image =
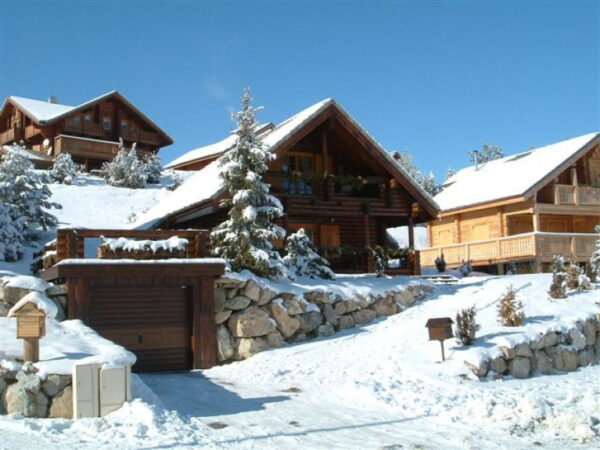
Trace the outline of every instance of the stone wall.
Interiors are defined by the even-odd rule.
[[[580,367],[597,363],[600,359],[600,315],[588,319],[584,322],[577,322],[576,327],[565,332],[549,331],[539,336],[539,339],[519,344],[513,347],[500,347],[502,354],[494,358],[484,359],[475,364],[465,361],[466,365],[479,377],[484,377],[492,370],[497,376],[510,375],[516,378],[526,378],[536,373],[546,375],[550,375],[558,371],[573,371]]]
[[[47,418],[66,418],[71,419],[73,415],[72,398],[72,375],[50,375],[44,380],[37,375],[37,369],[30,363],[25,363],[17,372],[0,367],[0,414],[19,414],[25,417]]]
[[[56,319],[60,321],[65,320],[66,316],[67,300],[67,292],[66,285],[51,285],[44,283],[46,285],[46,289],[42,290],[8,286],[8,282],[10,281],[10,277],[5,277],[3,281],[0,281],[0,317],[6,317],[10,308],[16,304],[22,297],[33,291],[40,292],[53,300],[57,307],[58,311]]]
[[[370,322],[378,317],[393,315],[407,308],[433,290],[432,286],[427,283],[406,285],[379,295],[355,295],[352,299],[321,290],[311,290],[300,293],[288,292],[278,292],[267,286],[262,288],[255,280],[239,280],[225,277],[217,280],[215,294],[218,353],[219,362],[245,359],[263,350],[281,347],[288,343],[297,342],[317,337],[330,336],[336,332]]]

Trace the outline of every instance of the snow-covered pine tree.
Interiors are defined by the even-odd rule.
[[[281,257],[272,244],[273,240],[285,237],[285,230],[274,224],[273,220],[283,215],[283,207],[277,198],[269,194],[270,186],[261,179],[267,170],[266,162],[275,157],[265,147],[255,131],[257,122],[254,114],[261,109],[252,107],[250,92],[246,87],[242,97],[242,109],[234,114],[233,119],[238,123],[235,132],[237,137],[235,146],[219,159],[220,180],[231,196],[220,204],[228,209],[228,219],[212,230],[211,237],[214,254],[227,260],[232,270],[237,271],[247,269],[258,275],[273,278],[285,278],[287,271]]]
[[[516,298],[517,294],[512,285],[509,286],[501,297],[498,307],[498,311],[499,321],[502,325],[511,327],[520,326],[525,317],[523,310],[523,305],[521,301]]]
[[[551,286],[548,292],[551,298],[558,299],[566,298],[567,282],[567,276],[565,264],[565,259],[563,255],[554,255],[554,258],[552,266],[553,273]]]
[[[500,147],[484,143],[481,150],[475,150],[471,152],[468,152],[468,155],[474,165],[483,164],[493,160],[503,158],[504,156],[503,150]]]
[[[0,202],[0,261],[14,261],[19,259],[23,256],[24,250],[23,241],[24,239],[18,222],[14,224],[10,211],[10,207]]]
[[[312,246],[309,236],[306,235],[305,230],[302,228],[296,232],[287,237],[286,254],[283,260],[292,278],[296,276],[314,278],[335,279],[335,274],[330,268],[328,261],[317,253]]]
[[[0,167],[0,202],[10,207],[9,211],[13,223],[17,228],[22,230],[25,242],[32,241],[36,239],[40,230],[45,231],[57,225],[57,218],[46,210],[53,208],[61,209],[61,205],[49,201],[51,193],[48,187],[33,169],[33,164],[21,155],[13,152],[8,152],[3,155]]]
[[[80,171],[78,165],[74,163],[70,154],[66,153],[60,153],[56,158],[50,172],[50,177],[53,181],[68,185],[76,183],[79,172]]]
[[[157,153],[148,153],[143,159],[143,163],[146,174],[146,182],[151,184],[155,184],[160,183],[161,179],[162,172],[162,168],[160,158]]]
[[[446,180],[450,179],[450,178],[456,174],[456,170],[451,166],[449,166],[447,170],[446,176]]]
[[[441,190],[441,186],[435,182],[435,178],[432,172],[424,175],[414,162],[414,158],[410,152],[406,151],[399,152],[395,150],[391,155],[394,160],[428,193],[433,196],[437,195]]]
[[[593,290],[594,287],[589,277],[586,275],[585,270],[576,263],[571,261],[566,269],[567,277],[566,285],[568,289],[575,290]]]
[[[596,242],[596,248],[589,261],[590,273],[591,277],[591,281],[596,282],[600,282],[600,237]],[[596,233],[600,233],[600,225],[597,225],[595,228]]]
[[[131,149],[126,149],[121,141],[121,146],[117,154],[112,161],[106,162],[103,165],[100,172],[101,176],[112,186],[131,188],[144,188],[146,184],[146,179],[147,175],[143,162],[138,158],[134,143]]]

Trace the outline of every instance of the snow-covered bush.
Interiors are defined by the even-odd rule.
[[[56,158],[50,171],[50,177],[53,181],[69,185],[76,184],[78,175],[80,171],[78,165],[74,163],[70,154],[66,153],[60,153]]]
[[[24,241],[32,241],[36,239],[40,230],[46,231],[50,228],[55,227],[58,219],[47,211],[52,208],[62,208],[59,204],[49,201],[51,193],[48,187],[33,169],[33,164],[25,158],[17,153],[8,152],[3,155],[0,165],[0,202],[9,208],[9,213],[13,224],[18,230],[22,230]]]
[[[509,275],[516,275],[517,273],[517,267],[515,262],[514,261],[510,261],[508,265],[507,272],[506,274]]]
[[[286,255],[283,259],[284,263],[288,269],[291,278],[298,276],[313,278],[335,279],[335,275],[329,266],[329,262],[315,251],[311,243],[309,236],[307,236],[303,228],[287,237]]]
[[[144,188],[146,184],[147,173],[143,162],[138,158],[135,145],[129,150],[121,146],[116,156],[110,161],[103,164],[99,174],[112,186],[131,188]]]
[[[516,293],[512,285],[510,285],[503,294],[498,305],[498,311],[499,321],[502,325],[512,327],[520,326],[525,316],[524,312],[522,311],[523,307],[522,302],[516,298]]]
[[[23,237],[19,224],[13,223],[10,212],[10,207],[0,202],[0,261],[14,261],[20,259],[24,254]]]
[[[265,147],[255,131],[257,127],[255,115],[259,109],[252,107],[249,89],[245,89],[242,99],[242,110],[232,115],[237,122],[235,133],[237,137],[235,146],[219,159],[220,179],[231,196],[222,202],[221,206],[228,209],[228,219],[212,230],[211,237],[214,254],[227,260],[232,270],[236,271],[247,269],[258,275],[273,278],[284,278],[288,273],[280,255],[272,245],[272,241],[285,237],[285,230],[274,224],[273,220],[283,215],[283,207],[277,198],[269,194],[269,186],[262,178],[267,169],[266,162],[275,157]]]
[[[456,314],[456,322],[454,332],[457,342],[461,343],[466,346],[471,345],[476,335],[476,332],[480,329],[480,325],[476,322],[476,314],[475,305],[469,308],[463,309]]]
[[[600,238],[596,242],[596,248],[589,261],[589,265],[590,275],[591,281],[596,282],[600,282]],[[596,233],[600,233],[600,225],[597,225],[595,228]]]
[[[434,262],[437,270],[441,273],[445,272],[447,264],[446,263],[443,253],[441,255],[436,258]]]
[[[564,256],[560,255],[554,255],[554,258],[552,266],[553,273],[551,285],[549,290],[549,294],[551,298],[558,299],[566,298],[567,282],[567,276],[565,264],[565,260]]]
[[[566,270],[567,276],[567,288],[573,290],[593,290],[594,287],[589,277],[585,273],[584,269],[574,262],[570,262]]]
[[[458,267],[458,271],[462,274],[463,278],[468,276],[472,273],[473,269],[472,270],[471,260],[467,260],[466,262],[462,260],[462,264]]]
[[[160,183],[162,172],[162,168],[160,158],[157,153],[148,153],[143,158],[143,163],[144,169],[146,173],[146,182],[151,184],[155,184]]]

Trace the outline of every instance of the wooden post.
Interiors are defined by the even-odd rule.
[[[323,162],[323,177],[326,177],[328,174],[328,150],[327,139],[326,128],[324,127],[321,134],[321,147]]]
[[[23,349],[23,359],[26,363],[28,361],[35,362],[39,362],[39,338],[24,338],[23,341],[24,344]]]
[[[445,357],[444,342],[443,340],[438,341],[440,342],[441,348],[442,357],[442,361],[445,361]]]
[[[414,249],[415,245],[414,240],[414,219],[411,212],[409,216],[408,217],[408,235],[409,247]]]

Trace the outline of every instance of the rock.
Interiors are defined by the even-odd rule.
[[[260,286],[255,280],[249,279],[246,283],[242,291],[242,295],[246,297],[255,302],[259,301],[261,295],[261,291]]]
[[[322,290],[316,290],[312,291],[306,292],[302,295],[307,301],[319,304],[324,304],[329,303],[329,295],[326,291]]]
[[[232,315],[232,311],[230,310],[225,310],[223,311],[217,312],[215,315],[215,323],[218,325],[223,323],[228,320],[231,315]]]
[[[504,374],[508,368],[505,360],[501,357],[495,357],[497,358],[493,358],[490,362],[490,370],[494,371],[497,374]]]
[[[45,394],[50,397],[54,397],[58,392],[62,390],[67,386],[71,384],[71,377],[63,375],[51,374],[42,382],[41,386]]]
[[[517,356],[509,362],[509,372],[511,376],[521,379],[529,377],[531,370],[531,363],[529,358],[521,356]]]
[[[0,317],[6,317],[11,308],[11,305],[8,304],[3,302],[0,302]]]
[[[357,311],[352,313],[352,316],[356,324],[364,324],[370,322],[376,318],[377,316],[376,312],[370,309],[362,309],[364,310]]]
[[[227,299],[226,297],[225,290],[223,287],[219,286],[215,288],[215,311],[218,312],[224,311],[225,307],[225,303]]]
[[[234,352],[234,348],[233,341],[231,335],[225,326],[222,325],[217,327],[217,333],[216,331],[217,341],[217,357],[219,362],[225,361],[229,359],[233,356]]]
[[[364,308],[368,308],[371,304],[372,303],[372,299],[370,300],[367,298],[359,294],[356,294],[356,301],[358,302],[359,308],[364,309]],[[393,302],[393,297],[392,300]]]
[[[517,357],[522,357],[531,358],[533,355],[529,346],[527,343],[520,343],[522,344],[518,344],[514,349],[516,358]]]
[[[300,319],[300,325],[301,329],[304,333],[308,333],[318,328],[318,326],[323,322],[323,318],[320,312],[312,311],[298,316]]]
[[[285,301],[291,299],[296,299],[296,294],[288,292],[282,292],[277,295],[280,297]]]
[[[230,299],[236,297],[238,294],[239,296],[239,289],[237,288],[228,288],[230,289],[225,289],[225,293],[226,299]]]
[[[583,367],[596,363],[596,355],[594,351],[593,347],[588,347],[578,352],[577,357],[577,362],[578,366]]]
[[[265,305],[272,301],[277,295],[277,292],[268,287],[266,287],[261,289],[260,295],[257,303],[258,303],[259,306]]]
[[[378,316],[389,316],[398,313],[398,307],[395,302],[393,296],[388,295],[383,299],[377,301],[372,305],[372,309],[376,312]]]
[[[500,349],[503,354],[504,359],[506,360],[510,360],[514,358],[516,356],[515,351],[514,349],[509,347],[503,346],[501,346]]]
[[[68,386],[56,395],[52,400],[50,408],[48,412],[48,417],[53,418],[58,418],[73,419],[73,411],[72,386]]]
[[[3,301],[12,307],[24,296],[31,292],[31,290],[17,287],[4,286],[2,290],[3,290]]]
[[[560,346],[550,347],[545,350],[552,359],[553,366],[556,370],[563,371],[572,371],[576,370],[577,366],[577,351],[574,347],[569,347],[562,345],[558,345]]]
[[[336,313],[336,314],[340,315],[349,313],[355,311],[359,309],[359,307],[358,303],[354,300],[343,300],[337,303],[336,303],[334,308]]]
[[[558,337],[556,333],[554,332],[549,332],[542,335],[537,348],[542,349],[548,347],[555,346],[558,342]]]
[[[41,386],[41,379],[36,375],[32,373],[27,373],[22,370],[18,372],[16,377],[18,382],[19,387],[26,390],[31,392],[36,393],[40,390]]]
[[[47,412],[48,400],[46,396],[41,392],[33,392],[23,388],[20,382],[11,385],[6,389],[5,398],[6,412],[9,414],[20,414],[26,417],[46,417]]]
[[[568,337],[567,342],[578,350],[583,350],[586,345],[586,336],[580,331],[576,327],[568,332]]]
[[[274,331],[275,331],[275,323],[270,319],[269,315],[257,306],[251,306],[243,311],[232,314],[227,323],[230,331],[234,337],[241,337],[246,338],[251,337],[264,336]]]
[[[409,288],[396,292],[395,297],[395,301],[406,307],[413,305],[416,301],[416,299],[413,293]]]
[[[338,326],[339,330],[349,329],[355,327],[355,323],[353,317],[350,315],[339,316],[339,322]]]
[[[335,332],[334,326],[329,323],[325,323],[325,324],[320,325],[317,330],[317,336],[322,337],[327,337],[333,335]]]
[[[594,346],[596,341],[597,325],[595,319],[589,318],[585,323],[583,329],[583,333],[586,339],[586,346]]]
[[[290,317],[287,312],[286,308],[282,305],[282,301],[280,299],[274,301],[269,304],[268,308],[272,316],[276,323],[277,328],[285,338],[289,338],[300,328],[301,324],[299,319]]]
[[[67,294],[67,286],[63,284],[64,285],[53,285],[46,289],[46,296],[52,297],[53,296],[66,296]]]
[[[541,374],[546,375],[550,375],[554,374],[554,370],[552,360],[543,350],[535,351],[535,361],[536,371]]]
[[[235,339],[235,346],[234,359],[239,360],[246,359],[252,356],[257,353],[261,352],[268,349],[269,347],[267,339],[263,337],[257,338],[247,338]]]
[[[275,332],[269,333],[266,337],[267,343],[270,348],[280,348],[284,346],[285,346],[285,342],[282,336],[278,331],[273,331]]]
[[[339,316],[336,314],[333,306],[329,304],[325,304],[327,305],[323,305],[322,310],[326,322],[334,326],[334,327],[338,325],[339,321]]]
[[[485,359],[481,359],[476,365],[470,362],[466,361],[464,362],[465,364],[477,377],[482,378],[486,376],[488,372],[489,366],[489,361]]]
[[[224,306],[228,309],[236,311],[245,309],[250,305],[251,299],[243,295],[239,295],[235,297],[226,301]]]
[[[301,302],[295,298],[290,298],[292,299],[287,299],[283,301],[283,305],[287,310],[288,315],[297,315],[306,312],[306,301]]]

